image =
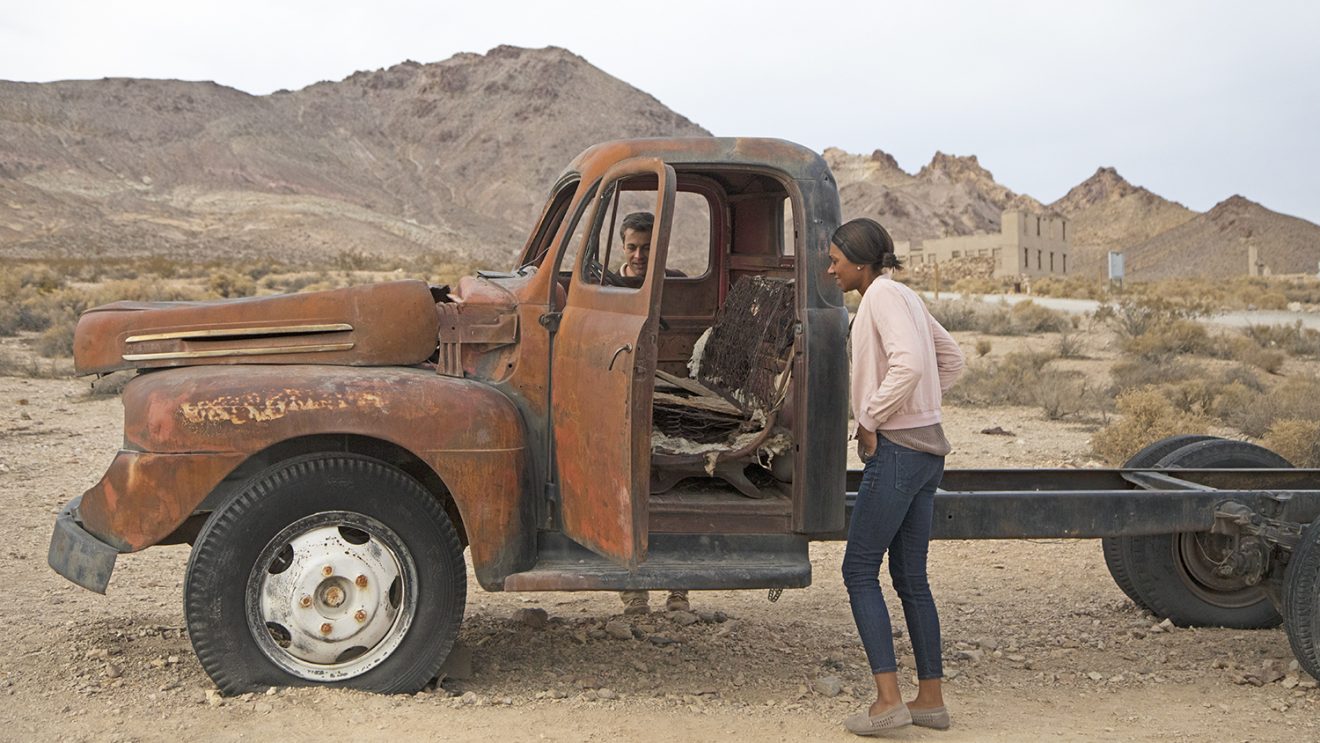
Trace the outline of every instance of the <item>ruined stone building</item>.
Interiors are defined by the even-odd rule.
[[[896,242],[896,253],[912,266],[935,264],[966,257],[993,257],[995,266],[993,277],[1068,275],[1069,241],[1067,220],[1061,217],[1046,217],[1015,210],[1002,212],[1000,233]]]

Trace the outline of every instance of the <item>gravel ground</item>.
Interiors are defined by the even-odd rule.
[[[814,584],[770,604],[764,592],[695,592],[692,612],[623,619],[613,593],[488,594],[473,588],[460,640],[472,653],[471,673],[414,696],[381,696],[325,689],[282,690],[220,699],[193,656],[182,621],[181,590],[187,547],[165,547],[121,558],[106,597],[79,589],[48,570],[45,555],[55,511],[98,479],[119,443],[122,409],[117,399],[86,396],[86,383],[0,378],[0,500],[6,509],[0,565],[12,581],[0,613],[11,640],[0,647],[0,740],[321,740],[328,734],[365,742],[417,738],[539,740],[848,740],[839,722],[870,699],[869,679],[839,574],[842,544],[824,543],[813,546]],[[897,738],[942,741],[1092,740],[1221,741],[1320,740],[1320,690],[1293,667],[1284,632],[1168,628],[1135,608],[1112,584],[1095,541],[1019,541],[1011,542],[936,542],[931,553],[931,580],[942,612],[952,731],[906,729]],[[1044,421],[1034,409],[950,409],[951,467],[1085,465],[1090,426]],[[910,646],[897,638],[904,678],[911,676]],[[996,424],[1017,432],[1015,436],[983,436],[976,432]]]

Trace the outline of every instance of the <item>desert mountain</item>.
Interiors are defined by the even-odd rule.
[[[255,96],[211,83],[164,80],[112,79],[34,84],[0,82],[0,257],[172,255],[193,260],[264,256],[315,261],[349,250],[381,254],[435,251],[501,266],[520,248],[554,178],[576,153],[599,141],[623,137],[709,134],[644,93],[564,50],[499,47],[486,54],[460,54],[434,65],[409,62],[294,91]]]
[[[430,253],[499,268],[520,248],[554,178],[571,158],[593,143],[627,136],[708,136],[708,132],[648,95],[563,49],[499,47],[430,64],[407,63],[260,97],[212,83],[164,80],[112,79],[35,84],[0,81],[0,257],[53,258],[168,256],[191,262],[275,257],[289,262],[324,263],[345,252],[411,255]],[[1126,250],[1130,276],[1142,279],[1191,272],[1245,274],[1247,244],[1254,244],[1272,272],[1314,271],[1320,256],[1320,227],[1235,197],[1202,215],[1125,181],[1113,168],[1102,168],[1049,207],[997,183],[976,157],[939,154],[913,175],[882,151],[860,156],[831,148],[823,153],[839,181],[844,217],[878,217],[899,240],[996,232],[1004,208],[1068,216],[1074,252],[1071,272],[1100,276],[1106,250]]]
[[[1082,275],[1103,275],[1107,251],[1113,250],[1124,251],[1195,217],[1196,213],[1180,204],[1163,198],[1142,187],[1133,186],[1112,167],[1100,167],[1091,177],[1074,187],[1060,199],[1050,204],[1050,208],[1068,218],[1075,270]]]
[[[1308,221],[1274,212],[1241,196],[1236,195],[1216,205],[1212,209],[1130,248],[1127,252],[1127,272],[1132,279],[1141,280],[1186,276],[1214,276],[1247,274],[1250,246],[1257,247],[1259,260],[1272,274],[1315,273],[1320,259],[1320,227]]]
[[[991,173],[980,165],[975,156],[959,157],[938,152],[915,176],[902,170],[893,157],[878,149],[869,156],[851,154],[836,148],[828,148],[824,154],[838,181],[844,219],[867,216],[880,220],[897,240],[923,239],[999,231],[1001,212],[1007,208],[1020,208],[1033,213],[1043,213],[1046,209],[1032,197],[1017,194],[996,182]]]

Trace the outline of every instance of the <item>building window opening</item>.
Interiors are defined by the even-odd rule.
[[[1038,249],[1037,254],[1037,270],[1042,270],[1042,257],[1043,251]]]
[[[1036,235],[1039,237],[1041,234],[1041,221],[1040,217],[1036,217]]]
[[[1051,250],[1050,257],[1050,272],[1054,274],[1055,268],[1055,263],[1054,259],[1056,254]]]
[[[1062,273],[1066,275],[1067,271],[1067,255],[1066,253],[1062,255]]]

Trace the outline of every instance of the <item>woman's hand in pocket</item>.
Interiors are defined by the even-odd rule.
[[[858,454],[860,459],[864,462],[870,459],[874,454],[877,448],[878,442],[878,437],[876,433],[858,425],[856,433],[856,437],[858,442]]]

